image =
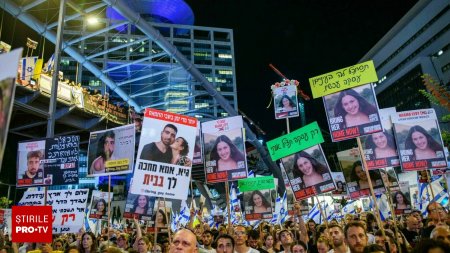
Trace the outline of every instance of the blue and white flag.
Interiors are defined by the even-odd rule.
[[[33,76],[36,63],[38,59],[37,55],[32,57],[26,57],[22,58],[20,63],[21,69],[21,80],[28,81],[30,81],[31,77]]]
[[[184,226],[189,223],[190,219],[190,210],[185,200],[182,200],[180,210],[179,216],[177,220],[178,225],[180,225]]]
[[[173,212],[173,210],[171,210],[171,218],[172,216],[170,227],[171,231],[177,231],[178,227],[177,229],[177,217],[176,213]]]
[[[320,215],[320,210],[318,204],[314,204],[316,205],[309,211],[307,218],[308,216],[308,220],[310,219],[314,220],[317,224],[320,224],[322,220],[321,213]]]
[[[279,196],[277,192],[276,202],[275,200],[275,206],[272,219],[271,219],[270,223],[273,224],[279,224],[279,219],[280,215],[279,215],[282,205],[280,196]]]
[[[348,202],[347,203],[343,208],[343,210],[342,208],[344,214],[356,214],[355,205],[356,200],[352,200]]]
[[[286,190],[283,195],[283,197],[281,201],[281,208],[279,213],[280,219],[280,223],[283,224],[288,218],[288,212],[287,199],[287,195]]]
[[[53,53],[52,55],[48,61],[47,62],[44,68],[43,69],[44,72],[50,72],[54,66],[55,55]]]

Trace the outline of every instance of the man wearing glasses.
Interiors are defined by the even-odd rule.
[[[236,245],[235,250],[235,252],[240,253],[260,253],[259,251],[248,246],[247,245],[248,236],[245,227],[241,225],[237,225],[234,230],[234,237]]]
[[[432,202],[427,206],[428,216],[429,223],[433,224],[426,227],[422,230],[422,238],[430,238],[430,235],[433,230],[436,226],[445,225],[447,214],[446,210],[445,210],[441,204],[436,202]]]

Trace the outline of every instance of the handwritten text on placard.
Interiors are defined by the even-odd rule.
[[[378,81],[378,79],[374,64],[372,60],[365,62],[348,67],[314,77],[308,79],[311,87],[312,93],[314,98],[320,97],[350,88],[359,86],[365,84]]]
[[[310,147],[324,142],[324,140],[317,122],[314,122],[291,133],[277,138],[266,143],[272,160],[274,161],[281,158],[292,154]]]
[[[248,178],[246,179],[238,180],[238,186],[240,191],[242,192],[258,190],[271,189],[275,188],[274,179],[273,181],[273,176],[267,176],[265,177]]]

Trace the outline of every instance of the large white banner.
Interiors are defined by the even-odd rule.
[[[52,205],[53,219],[53,234],[70,233],[78,233],[81,228],[82,228],[85,216],[85,210],[89,193],[89,189],[78,189],[76,190],[51,190],[47,191],[47,205]],[[26,191],[17,205],[24,206],[44,206],[44,191]]]
[[[189,186],[196,134],[198,123],[196,118],[153,109],[147,108],[145,112],[137,159],[130,191],[133,194],[187,200]]]

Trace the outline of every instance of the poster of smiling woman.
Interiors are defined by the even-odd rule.
[[[320,145],[316,145],[289,156],[282,158],[282,162],[288,176],[292,189],[297,200],[303,199],[322,193],[334,190],[335,186],[330,170],[322,149]]]
[[[444,151],[440,129],[434,109],[420,109],[422,110],[417,110],[398,112],[391,118],[394,125],[396,139],[400,156],[402,169],[405,171],[429,169],[436,169],[448,167]]]
[[[294,85],[289,85],[287,86],[279,87],[273,90],[274,95],[274,99],[275,119],[281,119],[295,117],[299,116],[298,104],[297,91],[297,87]]]
[[[394,136],[390,116],[396,114],[395,107],[380,109],[379,111],[383,128],[383,131],[361,137],[362,144],[363,146],[363,150],[368,168],[369,170],[373,169],[382,168],[389,166],[399,166],[400,164],[399,158],[397,152],[397,147]]]
[[[335,142],[375,133],[382,131],[382,128],[380,118],[378,111],[378,107],[373,87],[371,83],[331,94],[323,97],[324,104],[327,116],[330,131],[332,139]]]

